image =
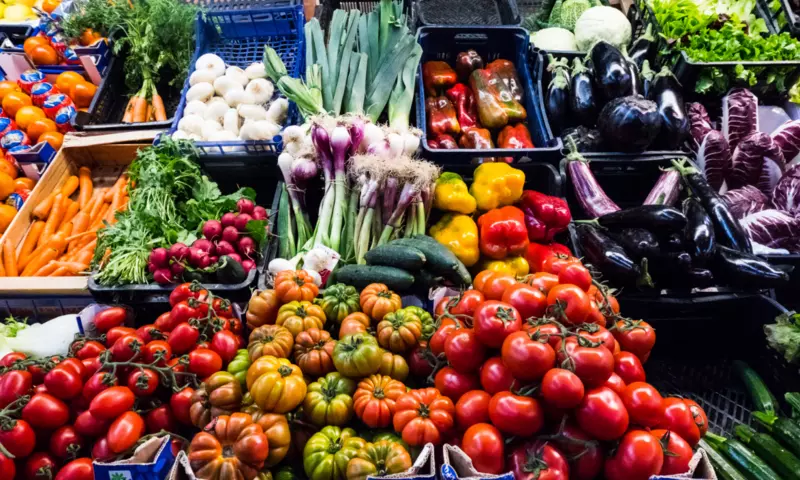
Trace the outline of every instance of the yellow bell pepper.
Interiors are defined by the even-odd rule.
[[[481,269],[508,274],[518,277],[524,276],[529,274],[529,264],[524,256],[517,256],[499,260],[484,260],[481,264]]]
[[[476,208],[476,199],[470,194],[466,184],[460,175],[450,172],[445,172],[440,175],[436,181],[434,193],[434,206],[440,210],[457,212],[463,214],[470,214],[474,212]]]
[[[472,218],[463,214],[453,214],[447,213],[437,223],[430,228],[430,233],[433,238],[453,252],[456,256],[465,266],[469,267],[477,263],[480,254],[479,247],[478,229],[476,224]]]
[[[520,170],[514,168],[503,162],[483,163],[474,170],[474,179],[469,191],[476,200],[478,209],[486,211],[496,208],[513,204],[521,198],[525,181],[525,174]]]

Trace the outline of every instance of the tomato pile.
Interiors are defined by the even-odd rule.
[[[159,316],[155,323],[142,326],[137,329],[124,326],[129,313],[124,307],[111,307],[96,314],[94,321],[99,338],[78,338],[70,347],[70,356],[37,360],[28,358],[22,353],[9,353],[0,360],[0,444],[6,448],[0,451],[0,479],[23,478],[29,480],[48,478],[59,480],[90,480],[94,478],[91,460],[108,461],[128,457],[139,444],[151,437],[176,432],[181,424],[191,425],[191,403],[198,381],[224,369],[234,357],[240,344],[242,324],[233,314],[230,302],[215,296],[198,285],[186,283],[177,287],[170,296],[171,310]],[[174,436],[173,449],[182,449],[182,442]]]
[[[593,479],[601,473],[609,480],[647,479],[652,475],[686,473],[695,446],[707,429],[707,418],[701,407],[691,400],[674,397],[665,398],[646,380],[644,366],[655,343],[655,331],[647,322],[621,317],[618,301],[605,287],[593,281],[591,274],[577,258],[552,249],[537,260],[536,273],[519,280],[505,273],[483,271],[475,277],[472,289],[444,299],[436,306],[437,328],[428,344],[429,354],[438,363],[433,382],[442,394],[455,402],[456,427],[463,435],[450,442],[459,444],[481,472],[497,474],[512,470],[517,480],[554,479]],[[509,452],[507,440],[513,440]]]

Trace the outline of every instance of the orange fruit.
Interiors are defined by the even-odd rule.
[[[20,92],[22,91],[19,85],[15,82],[7,80],[3,80],[5,81],[0,81],[0,102],[9,92]]]
[[[38,142],[47,142],[53,149],[57,151],[60,149],[63,142],[63,134],[56,131],[49,131],[41,134],[38,139]]]
[[[0,172],[0,200],[5,200],[14,190],[14,180],[8,174]]]
[[[77,107],[82,108],[89,106],[96,92],[97,88],[95,85],[90,82],[75,83],[69,91],[69,95]]]
[[[53,132],[57,131],[57,126],[53,120],[46,118],[38,118],[28,125],[26,132],[33,144],[38,143],[39,136],[46,132]]]
[[[92,44],[103,37],[97,32],[91,29],[87,29],[83,31],[80,37],[80,44],[84,46],[88,46]]]
[[[32,179],[25,177],[20,177],[15,179],[14,185],[15,191],[21,189],[25,189],[32,190],[34,187],[36,182]]]
[[[76,72],[72,71],[66,71],[59,74],[56,79],[55,83],[60,92],[69,95],[72,87],[76,84],[86,82],[86,81],[82,75]]]
[[[34,48],[41,45],[45,45],[50,46],[50,42],[48,38],[41,36],[35,36],[26,38],[23,44],[23,49],[26,54],[31,55]]]
[[[15,118],[18,111],[25,106],[31,106],[32,104],[31,98],[23,92],[18,92],[11,92],[4,96],[2,103],[3,111],[11,118]]]
[[[0,234],[4,233],[14,218],[17,212],[13,206],[2,204],[0,207]]]
[[[4,173],[8,175],[13,179],[17,179],[18,175],[18,171],[17,167],[13,162],[4,158],[0,160],[0,172]]]
[[[34,46],[29,54],[33,63],[36,65],[54,65],[58,64],[58,55],[54,48],[48,44],[49,45],[40,45]]]
[[[42,9],[47,13],[51,13],[60,5],[61,1],[62,0],[44,0],[42,4]]]
[[[15,115],[15,120],[18,126],[21,130],[26,131],[33,122],[37,120],[47,118],[44,112],[41,108],[34,106],[24,106],[19,109]]]

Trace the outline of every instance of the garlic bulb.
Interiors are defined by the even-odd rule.
[[[208,53],[201,56],[195,63],[195,70],[208,70],[214,73],[216,78],[222,76],[225,72],[225,63],[218,55]]]

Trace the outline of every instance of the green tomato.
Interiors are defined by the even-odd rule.
[[[338,283],[325,288],[320,298],[316,299],[315,303],[322,307],[327,319],[336,323],[337,325],[341,323],[345,317],[354,312],[360,311],[360,301],[359,292],[352,286]]]
[[[366,446],[367,441],[355,436],[356,432],[350,428],[343,429],[333,426],[326,426],[308,440],[303,451],[303,465],[306,474],[310,480],[345,480],[347,466],[350,460],[356,456],[359,451]]]
[[[239,349],[234,357],[227,367],[227,371],[232,374],[241,384],[243,386],[245,385],[246,373],[251,364],[251,363],[247,349]]]
[[[356,385],[354,381],[336,372],[332,372],[310,384],[303,404],[303,408],[306,416],[316,426],[334,425],[341,426],[346,424],[353,415],[353,400],[352,395],[355,391]]]
[[[286,466],[277,471],[277,472],[274,476],[274,480],[299,480],[300,478],[291,466]]]
[[[391,432],[387,432],[383,431],[375,434],[372,438],[372,442],[376,443],[382,440],[387,440],[393,442],[398,443],[403,446],[406,450],[410,450],[408,445],[400,436],[395,433]]]
[[[343,337],[336,345],[333,352],[333,363],[339,373],[348,377],[361,378],[376,373],[380,368],[383,351],[378,344],[377,340],[373,336],[366,333],[357,333]]]
[[[429,340],[431,336],[435,333],[436,328],[434,320],[430,313],[420,307],[414,306],[409,306],[404,308],[406,310],[417,315],[422,324],[422,331],[421,340]]]

